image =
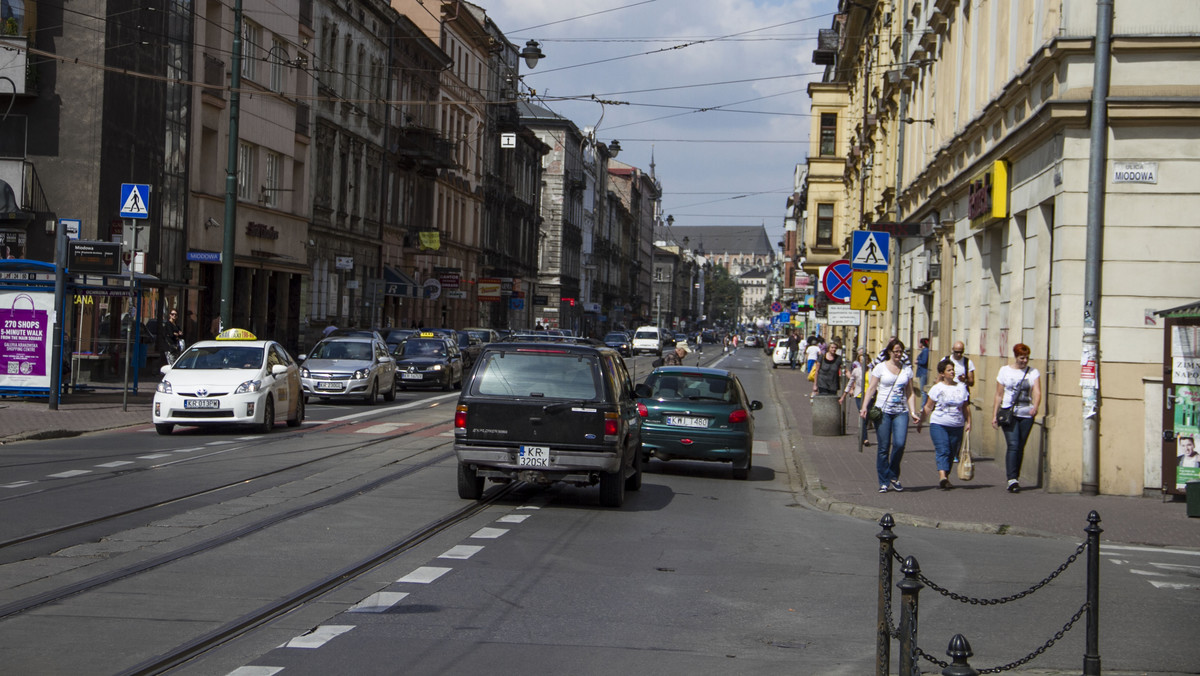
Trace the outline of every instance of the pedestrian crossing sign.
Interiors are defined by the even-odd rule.
[[[888,269],[890,246],[890,238],[888,233],[872,231],[857,230],[852,232],[852,250],[851,267],[855,270],[865,270],[884,271]]]
[[[150,218],[148,210],[150,189],[149,184],[122,184],[120,200],[121,205],[119,218],[142,219]]]
[[[881,272],[854,270],[850,298],[850,308],[854,310],[877,311],[886,311],[888,307],[888,272]]]

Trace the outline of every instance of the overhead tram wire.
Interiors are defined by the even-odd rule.
[[[604,14],[628,9],[642,5],[650,4],[658,0],[643,0],[627,5],[607,9],[545,23],[520,29],[513,31],[513,35],[519,35],[524,32],[581,19],[588,18]]]

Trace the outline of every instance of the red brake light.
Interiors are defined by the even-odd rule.
[[[618,414],[614,412],[605,413],[604,428],[604,436],[617,436],[619,429],[619,421]]]
[[[454,424],[456,429],[465,429],[467,414],[467,405],[461,405],[456,408],[456,412],[454,418]]]
[[[739,408],[732,411],[729,416],[728,421],[731,423],[744,423],[748,421],[749,415],[746,409]]]
[[[638,413],[640,417],[644,418],[648,417],[648,408],[642,403],[638,401],[637,406]]]

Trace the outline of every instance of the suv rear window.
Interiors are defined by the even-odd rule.
[[[655,340],[659,338],[659,334],[655,331],[639,331],[635,334],[635,338],[640,339],[646,339]]]
[[[600,398],[594,358],[570,353],[534,352],[505,352],[492,352],[477,367],[474,379],[474,389],[479,395],[554,398],[592,400]]]

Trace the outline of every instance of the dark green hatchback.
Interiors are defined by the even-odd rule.
[[[762,402],[749,399],[739,379],[729,370],[680,366],[656,368],[637,389],[639,409],[643,418],[641,436],[644,458],[701,460],[732,463],[734,479],[747,479],[752,465],[754,426],[753,412],[762,408]]]

